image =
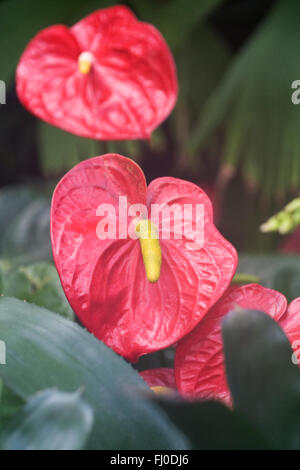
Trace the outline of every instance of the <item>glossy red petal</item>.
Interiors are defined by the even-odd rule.
[[[147,191],[144,176],[140,168],[133,161],[118,155],[111,154],[84,161],[67,173],[57,186],[53,197],[51,213],[51,231],[54,259],[66,294],[75,312],[87,328],[117,352],[134,362],[139,356],[171,345],[188,333],[198,322],[227,287],[236,269],[237,258],[235,250],[216,230],[212,221],[212,209],[208,198],[198,187],[184,181],[167,178],[154,181]],[[160,240],[162,252],[161,276],[157,282],[151,283],[147,280],[139,241],[130,238],[99,240],[96,231],[100,219],[96,209],[103,203],[112,204],[116,211],[117,227],[119,220],[119,196],[127,196],[128,206],[133,203],[148,204],[160,200],[169,203],[181,193],[181,204],[185,201],[204,203],[206,237],[204,247],[193,251],[186,250],[185,242],[190,242],[189,235],[183,240]],[[126,217],[127,225],[133,218]]]
[[[247,309],[260,310],[268,314],[277,321],[284,315],[287,305],[285,297],[278,292],[255,284],[251,284],[238,287],[230,287],[225,294],[207,314],[195,329],[178,343],[175,356],[175,374],[177,387],[181,394],[197,398],[214,398],[230,405],[231,401],[226,379],[224,365],[223,346],[221,332],[221,323],[224,316],[238,306]]]
[[[17,93],[25,107],[40,118],[53,125],[75,134],[91,138],[112,140],[125,139],[148,138],[153,130],[168,116],[175,104],[177,96],[177,81],[175,67],[172,56],[163,38],[153,26],[138,21],[130,10],[121,5],[97,11],[70,28],[58,24],[43,30],[29,43],[20,60],[17,70]],[[78,59],[81,52],[89,52],[94,56],[91,71],[85,75],[79,72]]]
[[[157,386],[161,386],[170,388],[177,391],[175,381],[174,370],[170,368],[157,368],[155,369],[145,370],[139,373],[141,376],[150,387]]]

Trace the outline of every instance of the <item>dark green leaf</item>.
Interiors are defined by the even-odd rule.
[[[143,397],[148,388],[133,368],[102,343],[78,325],[39,307],[13,299],[2,297],[0,301],[0,336],[7,344],[7,365],[1,367],[0,374],[7,385],[16,393],[24,399],[42,389],[56,387],[62,391],[73,392],[84,386],[86,400],[92,406],[95,418],[93,431],[88,444],[88,448],[99,449],[181,449],[186,447],[186,441],[164,414],[154,405]]]

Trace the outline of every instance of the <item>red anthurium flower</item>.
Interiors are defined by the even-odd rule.
[[[253,283],[239,287],[230,287],[223,297],[217,302],[193,331],[179,342],[176,350],[175,361],[175,374],[177,387],[181,394],[197,398],[214,398],[231,405],[231,399],[226,379],[225,373],[221,327],[222,320],[225,315],[238,306],[247,309],[259,310],[268,314],[281,325],[289,336],[289,329],[297,332],[300,337],[300,324],[299,320],[300,306],[298,302],[298,328],[293,321],[294,315],[293,302],[286,315],[287,302],[284,296],[278,292]]]
[[[51,233],[54,258],[66,296],[77,315],[87,328],[117,352],[130,360],[135,361],[141,355],[170,346],[191,331],[226,290],[236,270],[237,254],[231,244],[222,237],[213,224],[212,206],[206,194],[197,186],[189,182],[169,177],[156,179],[148,187],[141,169],[131,160],[116,154],[109,154],[84,161],[67,173],[59,183],[53,196],[51,212]],[[159,218],[154,216],[159,208]],[[203,236],[197,237],[201,231]]]
[[[124,6],[116,6],[94,12],[70,28],[63,25],[55,25],[42,30],[28,45],[20,60],[17,70],[17,90],[19,98],[26,108],[40,118],[53,125],[80,136],[107,140],[148,138],[153,130],[165,119],[174,107],[177,96],[177,81],[175,68],[172,56],[162,36],[152,25],[138,21],[132,12]]]

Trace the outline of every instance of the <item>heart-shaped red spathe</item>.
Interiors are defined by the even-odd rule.
[[[65,25],[54,25],[43,30],[29,43],[20,60],[16,76],[18,96],[26,108],[38,117],[53,125],[80,136],[97,139],[111,140],[149,138],[152,132],[170,113],[176,102],[178,89],[175,65],[171,54],[162,36],[152,25],[138,21],[132,12],[124,6],[115,6],[95,12],[68,29]],[[79,57],[84,51],[93,55],[91,70],[86,74],[80,73],[78,63]]]
[[[51,233],[54,258],[66,296],[78,317],[91,332],[118,353],[132,361],[136,361],[140,355],[152,352],[170,346],[191,331],[226,290],[236,270],[237,256],[235,249],[214,227],[211,202],[199,187],[189,182],[169,177],[156,179],[147,187],[142,170],[130,159],[114,154],[108,154],[84,161],[68,172],[59,183],[53,195],[51,214]],[[127,197],[128,207],[133,204],[144,204],[148,209],[148,216],[150,220],[152,204],[161,204],[171,206],[175,203],[181,207],[185,204],[202,204],[204,209],[204,245],[199,249],[187,250],[187,244],[194,240],[192,234],[187,230],[182,239],[174,239],[179,222],[174,216],[170,224],[171,239],[164,239],[164,217],[160,217],[158,229],[162,256],[160,279],[154,283],[149,282],[146,276],[139,240],[129,238],[100,240],[97,235],[97,226],[101,218],[97,214],[98,207],[103,204],[112,204],[116,211],[116,226],[120,226],[119,196]],[[189,225],[196,228],[195,210]],[[126,222],[128,227],[134,218],[127,214]]]
[[[175,356],[175,372],[176,382],[179,392],[184,395],[200,399],[217,399],[231,405],[231,398],[227,383],[225,371],[221,327],[224,316],[237,307],[253,310],[259,310],[268,314],[281,325],[281,319],[284,319],[287,306],[286,298],[280,293],[274,290],[266,288],[256,284],[251,284],[238,287],[230,287],[223,297],[217,302],[193,331],[178,343]]]

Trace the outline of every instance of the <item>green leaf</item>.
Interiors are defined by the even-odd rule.
[[[157,400],[160,405],[180,430],[188,436],[192,444],[192,449],[203,450],[229,450],[266,449],[267,445],[256,430],[242,417],[225,406],[218,402],[200,402],[192,403],[176,400]]]
[[[233,399],[235,409],[245,415],[251,423],[259,429],[274,449],[300,449],[300,373],[297,365],[292,364],[292,350],[287,338],[276,322],[267,315],[261,312],[238,310],[227,315],[223,322],[223,334],[227,377]]]
[[[20,266],[13,270],[6,273],[2,280],[2,288],[0,292],[6,296],[13,297],[30,302],[56,312],[71,319],[74,319],[74,313],[67,300],[64,293],[56,270],[53,264],[43,262],[26,266]]]
[[[95,420],[92,434],[87,447],[94,449],[184,449],[187,444],[181,433],[175,428],[161,411],[144,397],[149,389],[133,368],[96,338],[78,325],[39,307],[13,299],[2,297],[0,301],[0,336],[7,344],[7,365],[1,367],[0,374],[7,385],[17,394],[24,399],[42,389],[55,387],[63,391],[73,392],[84,386],[86,400],[93,409]]]
[[[294,255],[282,255],[278,254],[266,255],[256,255],[246,254],[240,256],[239,259],[238,274],[241,273],[246,272],[259,278],[259,283],[266,287],[272,288],[279,291],[285,295],[289,302],[300,295],[300,256]]]
[[[224,140],[223,155],[224,163],[231,168],[240,165],[248,185],[260,189],[264,195],[270,198],[276,195],[284,197],[290,187],[297,188],[300,183],[299,161],[300,149],[299,127],[300,123],[300,108],[292,103],[292,83],[300,77],[300,63],[296,60],[300,38],[298,20],[300,12],[300,4],[298,0],[280,0],[274,3],[270,12],[240,52],[213,95],[209,99],[200,114],[188,147],[191,152],[200,148],[210,136],[214,140],[215,136],[214,132],[223,124]]]
[[[27,403],[14,419],[12,423],[3,432],[0,437],[1,448],[4,450],[78,450],[83,448],[92,428],[93,418],[93,413],[91,407],[86,403],[78,392],[70,393],[62,392],[54,389],[50,389],[41,392],[29,398]]]

